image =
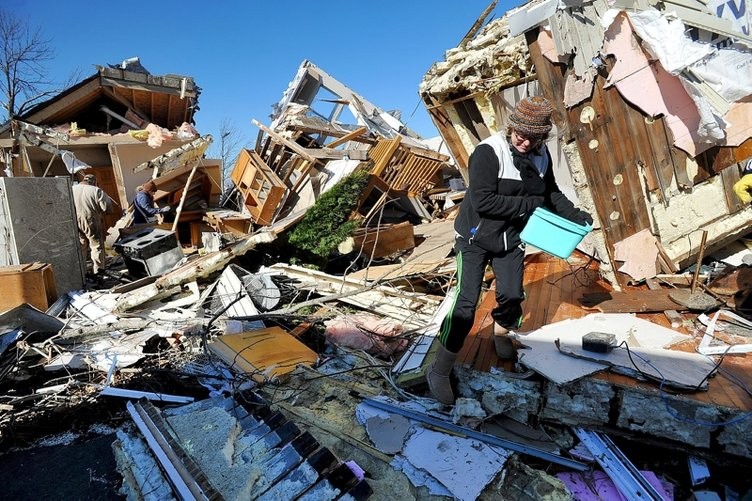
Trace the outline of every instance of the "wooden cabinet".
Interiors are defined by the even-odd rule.
[[[57,298],[55,280],[52,267],[49,263],[34,263],[0,267],[0,288],[3,292],[0,296],[0,312],[8,310],[25,303],[29,304],[44,312]]]
[[[242,195],[243,201],[253,217],[256,224],[269,226],[287,187],[254,150],[242,149],[231,175],[233,181]]]

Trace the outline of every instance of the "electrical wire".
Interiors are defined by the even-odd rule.
[[[661,371],[647,359],[636,353],[631,351],[626,341],[622,341],[617,347],[626,349],[630,361],[638,372],[649,379],[655,379],[655,376],[645,373],[635,362],[632,355],[638,358],[656,372],[660,376],[659,394],[664,403],[666,410],[671,416],[680,421],[688,423],[712,428],[732,425],[740,422],[752,416],[752,412],[748,412],[731,419],[722,421],[711,421],[700,419],[685,417],[671,407],[671,403],[669,399],[670,394],[664,389],[666,380]],[[725,356],[733,345],[730,345],[715,364],[713,368],[708,372],[694,390],[697,391],[719,368]],[[749,392],[744,385],[745,390]]]

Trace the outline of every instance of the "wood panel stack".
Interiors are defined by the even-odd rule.
[[[53,270],[50,264],[36,262],[36,263],[0,267],[0,288],[3,292],[0,296],[0,311],[5,311],[25,303],[29,304],[44,312],[57,299],[57,295]]]
[[[369,151],[369,158],[375,161],[371,173],[377,176],[388,185],[391,190],[419,196],[434,187],[434,178],[444,162],[448,160],[446,156],[427,150],[413,148],[401,143],[400,137],[381,140]]]

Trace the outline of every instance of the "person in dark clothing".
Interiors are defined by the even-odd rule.
[[[137,193],[134,201],[133,224],[143,224],[153,222],[157,214],[169,212],[172,209],[168,206],[161,208],[155,206],[154,201],[154,194],[157,192],[155,183],[151,181],[144,183],[141,190]]]
[[[496,306],[492,313],[494,321],[494,344],[498,355],[504,359],[510,356],[509,331],[519,328],[522,322],[523,280],[525,246],[519,235],[536,207],[544,207],[576,223],[592,224],[591,216],[578,208],[561,192],[554,178],[551,156],[545,142],[552,128],[551,118],[552,106],[544,97],[535,96],[520,100],[510,117],[507,131],[497,133],[478,144],[469,159],[469,185],[454,225],[456,234],[455,247],[458,281],[452,308],[442,323],[439,332],[439,350],[427,376],[430,391],[437,400],[448,405],[455,401],[449,377],[456,358],[473,324],[486,266],[490,263],[496,279]]]

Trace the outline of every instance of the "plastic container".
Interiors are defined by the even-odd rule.
[[[589,225],[580,225],[542,208],[536,208],[520,235],[522,241],[556,257],[567,259],[582,240],[593,228]]]

